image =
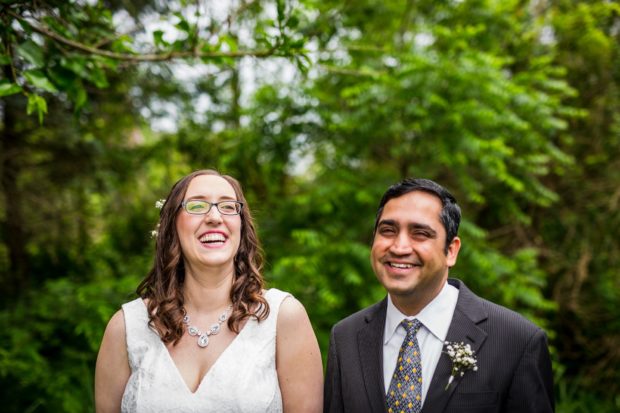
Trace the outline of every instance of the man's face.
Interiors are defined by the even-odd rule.
[[[398,302],[421,309],[438,294],[448,277],[448,269],[455,264],[460,246],[460,241],[457,236],[451,243],[446,254],[444,250],[446,238],[446,232],[440,220],[442,205],[440,199],[432,194],[421,191],[413,191],[387,202],[379,219],[371,251],[371,264],[378,279],[391,296],[398,308]]]

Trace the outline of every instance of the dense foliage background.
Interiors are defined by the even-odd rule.
[[[97,349],[107,320],[128,299],[150,266],[154,246],[150,236],[159,212],[153,206],[184,173],[209,166],[239,178],[257,218],[267,261],[265,276],[269,285],[291,291],[305,304],[324,351],[332,324],[384,296],[370,268],[368,258],[375,207],[387,186],[407,176],[428,177],[442,183],[456,195],[464,212],[461,255],[451,274],[464,280],[475,292],[523,313],[548,331],[553,351],[558,412],[614,412],[620,409],[620,109],[620,6],[613,1],[531,0],[408,0],[176,1],[24,1],[0,0],[0,329],[0,401],[4,412],[93,412],[93,372]]]

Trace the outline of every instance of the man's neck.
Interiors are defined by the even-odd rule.
[[[420,292],[414,292],[410,294],[402,295],[398,295],[390,293],[390,297],[395,307],[402,313],[407,316],[414,316],[418,314],[431,302],[437,297],[447,282],[447,277],[434,289],[430,293],[426,291]]]

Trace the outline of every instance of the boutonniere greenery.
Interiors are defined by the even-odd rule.
[[[452,362],[452,371],[445,389],[446,391],[457,375],[463,376],[467,370],[478,371],[476,356],[471,348],[470,344],[451,342],[446,341],[445,343],[446,351],[444,351],[450,358]]]

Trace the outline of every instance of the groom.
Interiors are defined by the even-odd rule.
[[[437,183],[424,179],[406,179],[388,189],[381,200],[376,218],[370,262],[378,279],[388,293],[385,299],[346,318],[334,326],[331,334],[325,385],[325,412],[363,413],[367,412],[462,413],[504,412],[525,413],[554,411],[553,385],[551,365],[545,332],[515,312],[475,296],[460,280],[448,279],[448,271],[456,262],[461,243],[457,235],[460,219],[460,209],[452,195]]]

